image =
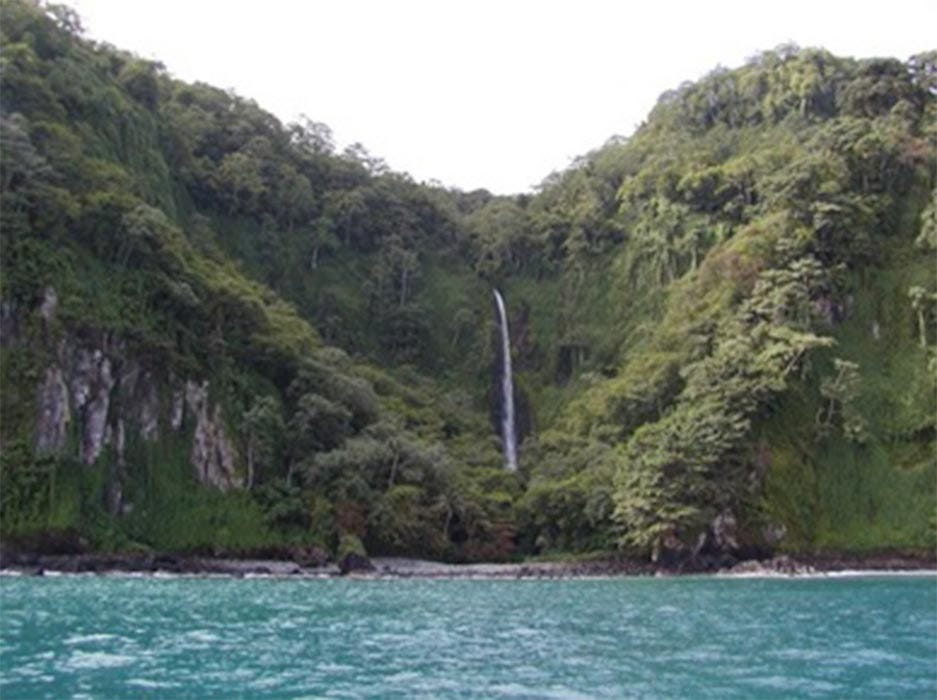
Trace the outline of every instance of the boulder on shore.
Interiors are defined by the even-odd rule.
[[[376,570],[374,565],[368,557],[355,552],[349,552],[339,563],[339,570],[342,575],[346,575],[350,573],[367,572],[372,572]]]

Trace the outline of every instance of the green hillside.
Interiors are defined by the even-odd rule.
[[[634,556],[747,556],[770,552],[931,550],[937,536],[937,150],[937,52],[908,59],[841,59],[821,50],[783,47],[665,94],[634,136],[609,142],[543,182],[536,194],[507,197],[418,185],[357,145],[338,153],[327,126],[307,119],[286,126],[250,100],[210,86],[179,82],[157,64],[82,38],[78,18],[64,7],[21,0],[0,0],[0,242],[1,534],[6,543],[36,549],[287,555],[312,548],[465,560],[620,550]],[[521,446],[519,472],[503,469],[499,434],[499,348],[491,288],[504,292],[510,321]]]

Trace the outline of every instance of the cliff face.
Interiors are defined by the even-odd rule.
[[[223,490],[242,486],[242,479],[236,475],[235,466],[238,456],[234,446],[228,435],[224,420],[220,403],[212,403],[209,394],[209,381],[198,383],[190,380],[185,383],[185,398],[186,414],[195,424],[190,461],[200,482]]]
[[[56,315],[58,294],[52,286],[45,288],[41,304],[36,309],[17,311],[7,308],[2,344],[6,347],[23,346],[40,358],[42,367],[36,387],[34,449],[39,456],[72,457],[85,467],[104,462],[109,469],[108,504],[111,514],[121,514],[133,505],[124,501],[122,485],[127,475],[128,443],[135,438],[143,444],[155,444],[170,430],[190,440],[189,461],[197,482],[224,491],[240,487],[239,454],[226,424],[221,403],[211,398],[209,380],[181,379],[168,372],[145,366],[128,351],[125,341],[105,332],[81,335],[58,329]],[[25,337],[18,329],[35,326],[40,330],[36,337]]]

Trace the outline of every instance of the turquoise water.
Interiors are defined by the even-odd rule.
[[[778,698],[804,697],[937,698],[937,578],[931,576],[816,579],[630,579],[553,581],[176,579],[64,576],[52,578],[0,578],[0,696],[5,700],[24,698],[416,697],[557,698],[599,697]]]

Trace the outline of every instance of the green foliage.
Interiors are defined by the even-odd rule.
[[[834,361],[835,376],[823,379],[820,386],[820,394],[827,401],[827,405],[817,416],[818,429],[821,435],[828,433],[835,415],[840,415],[843,435],[849,440],[861,443],[867,439],[866,420],[855,410],[854,403],[858,397],[861,381],[858,364],[837,358]]]
[[[2,0],[0,6],[2,280],[3,321],[17,336],[2,348],[3,533],[73,530],[102,547],[238,553],[286,543],[464,559],[507,559],[522,553],[604,549],[618,541],[638,552],[697,541],[719,512],[737,513],[753,542],[764,523],[787,530],[781,547],[923,546],[934,498],[925,481],[933,476],[936,281],[925,255],[935,248],[933,54],[898,61],[841,59],[821,50],[785,46],[759,55],[737,70],[721,69],[662,96],[646,123],[627,139],[615,138],[544,181],[535,195],[504,197],[418,185],[357,145],[337,155],[329,128],[306,118],[286,126],[251,101],[207,85],[181,83],[156,64],[85,40],[73,11],[41,2]],[[93,469],[33,455],[36,386],[64,337],[117,344],[168,387],[169,377],[207,381],[236,442],[247,489],[221,493],[194,483],[184,434],[164,436],[153,446],[132,438],[122,479],[129,511],[112,516],[104,506],[117,458],[108,452]],[[523,445],[521,473],[504,473],[490,416],[497,412],[491,372],[497,338],[490,287],[502,289],[508,303]],[[50,287],[61,301],[51,321],[37,313]]]
[[[261,480],[265,476],[273,474],[277,465],[276,461],[279,453],[285,427],[279,403],[274,396],[263,396],[256,399],[243,417],[242,429],[246,437],[247,482],[246,488],[251,489],[259,472]]]
[[[334,403],[323,397],[315,394],[304,394],[297,402],[297,408],[290,422],[290,432],[297,444],[295,448],[301,452],[324,450],[337,446],[351,433],[350,427],[351,413],[342,406]]]
[[[292,530],[302,531],[308,527],[308,517],[300,489],[284,480],[277,480],[266,483],[258,492],[258,500],[264,509],[265,519],[271,528],[288,532]]]
[[[119,82],[129,95],[138,101],[148,109],[153,110],[159,105],[159,85],[156,73],[156,66],[139,60],[129,61],[122,69],[118,77]]]
[[[937,250],[937,187],[935,187],[931,194],[930,201],[921,216],[922,221],[920,233],[915,241],[916,246],[926,251],[933,251]]]
[[[445,553],[448,537],[445,520],[447,504],[444,498],[430,499],[421,487],[407,484],[403,485],[398,484],[391,487],[379,498],[369,516],[369,529],[379,551],[407,554],[429,554],[437,558]]]
[[[0,521],[4,534],[41,531],[49,526],[49,514],[55,498],[55,463],[51,458],[34,456],[30,447],[22,442],[7,442],[0,458],[0,478],[3,484],[2,495],[0,495]]]
[[[336,558],[339,562],[351,554],[365,557],[367,553],[360,539],[355,535],[346,533],[341,536],[336,552]]]
[[[534,444],[526,444],[523,456],[525,461],[534,465],[527,488],[517,504],[520,545],[526,549],[540,553],[558,551],[584,551],[610,549],[615,545],[610,535],[613,526],[612,517],[614,506],[611,481],[617,462],[616,452],[601,442],[570,440],[561,433],[547,433]]]

